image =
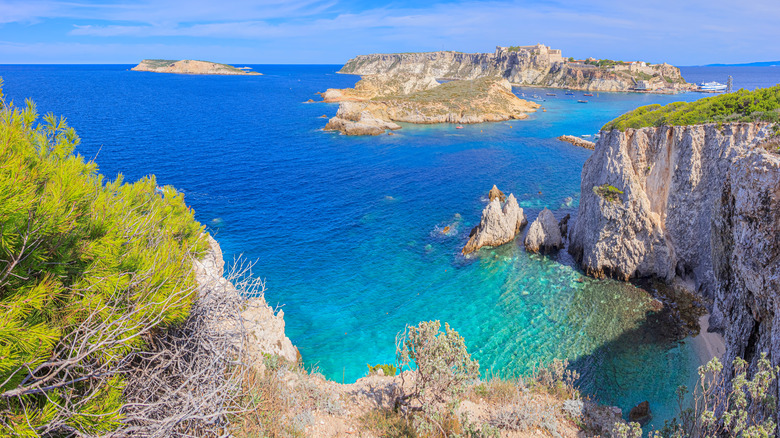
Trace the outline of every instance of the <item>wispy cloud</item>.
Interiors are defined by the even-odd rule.
[[[159,44],[191,38],[193,46],[211,42],[238,47],[251,44],[266,54],[287,52],[287,63],[298,53],[314,50],[317,56],[339,62],[352,55],[365,52],[453,49],[467,51],[489,51],[493,46],[542,42],[564,50],[564,54],[632,59],[640,57],[654,62],[665,61],[689,64],[711,60],[780,58],[780,49],[773,44],[779,35],[776,24],[780,18],[780,4],[773,0],[756,0],[735,9],[732,2],[723,0],[657,0],[651,3],[611,0],[539,2],[456,0],[419,6],[405,6],[390,0],[385,4],[370,2],[355,6],[354,0],[347,4],[334,0],[269,0],[261,2],[246,0],[216,2],[209,0],[168,0],[133,2],[105,0],[78,3],[48,0],[0,1],[0,22],[32,23],[50,19],[72,21],[67,35],[81,42],[90,41],[94,44],[153,40]]]

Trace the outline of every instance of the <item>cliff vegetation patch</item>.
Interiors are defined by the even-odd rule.
[[[604,125],[603,130],[625,130],[631,128],[636,129],[647,127],[697,125],[695,124],[738,122],[756,122],[760,121],[775,123],[780,121],[780,85],[769,88],[758,89],[751,91],[741,89],[737,92],[705,98],[692,102],[676,102],[663,106],[656,104],[640,107],[617,118]]]
[[[593,187],[593,192],[604,199],[610,202],[615,203],[620,202],[620,197],[624,192],[611,185],[607,184],[602,185]]]

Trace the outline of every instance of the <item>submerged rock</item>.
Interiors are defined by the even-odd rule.
[[[499,197],[493,198],[485,208],[482,213],[480,224],[472,229],[469,240],[462,250],[464,255],[475,251],[484,246],[498,246],[509,242],[513,240],[527,221],[522,208],[520,208],[515,197],[511,193],[507,198],[502,209]]]
[[[535,252],[548,253],[560,249],[563,245],[559,225],[550,209],[544,208],[539,214],[537,218],[531,225],[525,239],[524,244],[526,248],[529,252]]]

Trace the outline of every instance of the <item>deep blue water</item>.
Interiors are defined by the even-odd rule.
[[[607,121],[639,105],[701,98],[697,93],[673,96],[601,92],[586,104],[577,104],[578,95],[547,97],[544,89],[516,89],[516,93],[539,94],[547,111],[535,113],[528,120],[466,126],[458,131],[451,125],[425,126],[406,125],[393,136],[353,138],[320,131],[337,109],[335,104],[303,103],[328,87],[352,87],[358,77],[334,74],[340,66],[254,65],[265,76],[251,77],[170,75],[127,71],[131,66],[0,66],[6,96],[19,103],[30,96],[41,111],[64,115],[83,140],[77,151],[96,160],[109,178],[121,172],[131,181],[155,173],[160,184],[171,184],[184,192],[197,217],[216,235],[228,260],[240,255],[257,262],[253,273],[267,280],[267,301],[284,309],[288,335],[299,348],[305,361],[336,381],[353,381],[365,374],[367,364],[394,362],[394,337],[405,325],[431,319],[446,321],[463,335],[484,373],[516,374],[528,372],[535,362],[568,357],[583,374],[582,388],[602,401],[628,409],[642,400],[649,399],[659,421],[670,414],[675,387],[689,381],[700,361],[691,343],[671,341],[649,308],[649,294],[628,284],[584,277],[564,251],[554,257],[528,256],[517,242],[464,259],[459,253],[486,202],[486,192],[494,183],[506,193],[513,192],[531,221],[546,206],[559,218],[577,211],[581,167],[591,152],[555,140],[559,134],[592,135]],[[702,67],[682,69],[688,81],[719,80],[732,73],[736,88],[773,85],[780,81],[780,68]],[[448,224],[454,231],[446,235],[440,231]]]

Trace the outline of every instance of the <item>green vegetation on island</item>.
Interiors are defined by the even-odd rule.
[[[675,102],[662,106],[658,104],[643,106],[627,113],[607,123],[601,130],[624,130],[630,128],[637,129],[645,127],[672,126],[678,126],[711,123],[744,122],[754,122],[761,121],[774,123],[780,121],[780,85],[773,87],[749,91],[742,89],[736,92],[705,98],[691,102]]]
[[[145,349],[155,333],[186,320],[197,292],[191,260],[203,254],[207,246],[202,227],[173,187],[158,188],[153,175],[130,185],[120,176],[108,183],[98,172],[96,163],[73,153],[80,140],[64,119],[47,113],[41,120],[31,100],[22,109],[4,101],[0,80],[0,253],[0,400],[0,436],[44,436],[102,435],[118,428],[123,420],[123,392],[127,383],[121,370],[136,358],[135,354]]]

